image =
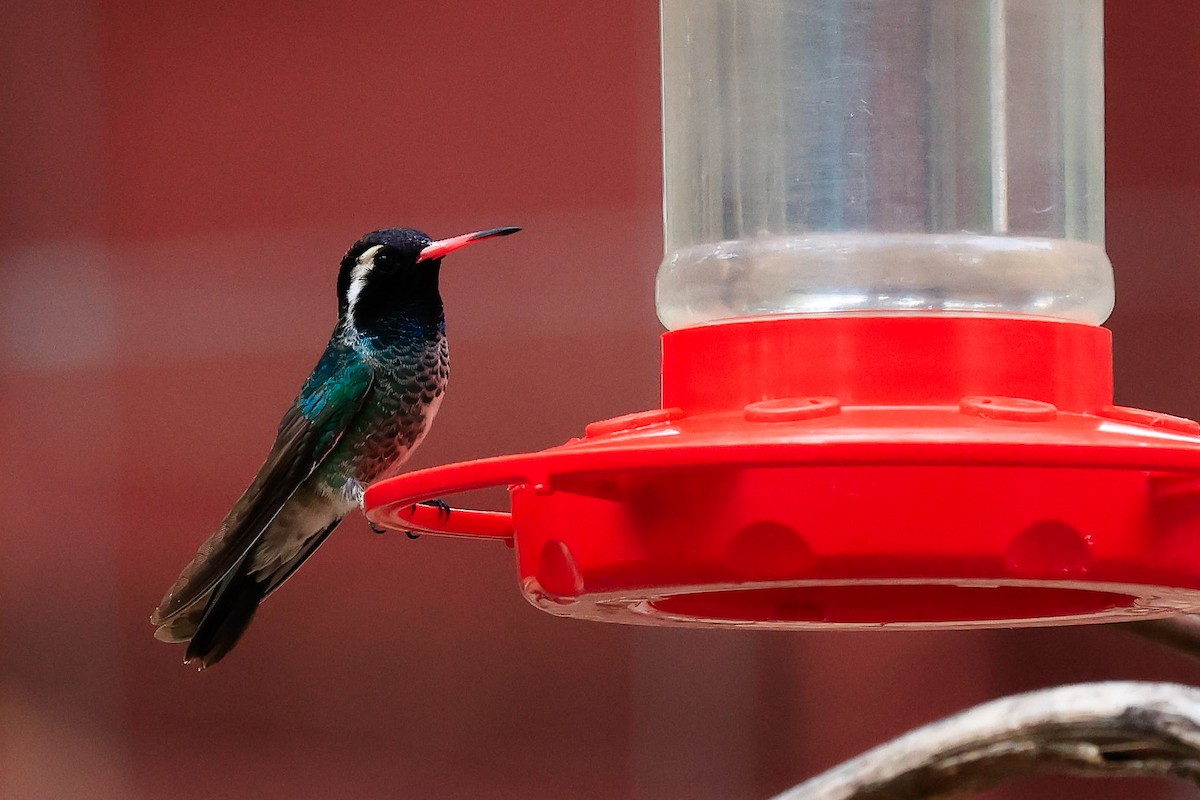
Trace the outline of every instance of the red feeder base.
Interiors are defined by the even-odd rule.
[[[366,492],[367,516],[388,527],[507,540],[515,543],[523,592],[536,606],[559,615],[648,624],[737,625],[784,628],[952,628],[1102,622],[1200,612],[1200,424],[1183,418],[1112,405],[1110,334],[1103,328],[1052,321],[914,316],[890,317],[778,318],[710,325],[670,332],[663,336],[663,408],[591,424],[585,437],[548,450],[427,469],[378,483]],[[413,502],[498,483],[511,485],[512,513],[454,510],[448,518]]]

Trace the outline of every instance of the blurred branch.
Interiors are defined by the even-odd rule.
[[[943,798],[984,790],[1014,778],[1045,773],[1064,773],[1089,776],[1177,776],[1200,784],[1200,689],[1168,683],[1106,682],[1057,687],[995,700],[917,729],[872,750],[777,796],[774,800],[908,800],[919,798]]]
[[[1187,615],[1163,619],[1125,623],[1115,626],[1120,630],[1131,633],[1154,642],[1180,651],[1194,658],[1200,659],[1200,617],[1193,615]]]

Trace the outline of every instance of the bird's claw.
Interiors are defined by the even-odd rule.
[[[438,508],[439,516],[442,520],[448,520],[452,509],[446,502],[440,499],[433,499],[435,500],[423,501],[419,504]],[[375,534],[384,534],[388,530],[369,520],[368,521],[369,527]],[[403,530],[403,533],[409,538],[415,540],[420,538],[420,535],[410,530]],[[415,511],[416,503],[409,507],[410,512]]]
[[[380,535],[388,533],[388,529],[385,528],[378,525],[372,521],[368,521],[368,524],[373,533]],[[401,531],[409,538],[414,540],[420,538],[419,534],[415,534],[414,532],[407,530]]]
[[[435,507],[439,510],[439,518],[443,520],[448,520],[450,517],[452,509],[444,500],[438,498],[433,500],[425,501],[421,504],[425,505]]]
[[[451,514],[452,509],[444,500],[438,499],[431,499],[433,500],[422,501],[419,503],[415,503],[409,506],[409,513],[415,512],[417,505],[433,507],[438,509],[439,519],[444,521],[449,519]]]

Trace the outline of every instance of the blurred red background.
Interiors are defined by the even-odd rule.
[[[1115,630],[1098,628],[922,634],[803,634],[639,629],[560,620],[535,611],[518,596],[512,552],[497,544],[373,535],[353,516],[290,585],[267,605],[245,641],[221,667],[200,675],[180,665],[181,649],[153,641],[146,615],[258,466],[281,414],[319,353],[334,319],[334,270],[343,250],[366,229],[402,223],[442,236],[493,225],[522,224],[523,235],[455,256],[443,277],[456,368],[450,396],[414,467],[553,445],[581,432],[585,422],[656,405],[658,343],[652,284],[661,252],[656,2],[193,3],[16,0],[0,30],[0,182],[3,186],[0,269],[0,796],[7,798],[406,797],[761,798],[909,727],[1001,694],[1055,683],[1108,678],[1196,680],[1200,667]],[[1197,417],[1200,404],[1200,4],[1178,0],[1111,0],[1108,4],[1108,242],[1119,285],[1115,330],[1119,402]],[[1172,783],[1039,781],[993,793],[1004,798],[1196,796]]]

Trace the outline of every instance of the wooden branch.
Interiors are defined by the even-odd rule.
[[[1193,615],[1187,615],[1156,620],[1132,622],[1120,624],[1114,627],[1119,630],[1134,634],[1159,644],[1170,647],[1194,658],[1200,659],[1200,617]]]
[[[952,797],[989,788],[1014,778],[1044,773],[1065,773],[1089,776],[1176,776],[1200,784],[1200,689],[1170,683],[1104,682],[1056,687],[992,701],[915,730],[870,751],[777,796],[774,800],[909,800]]]

